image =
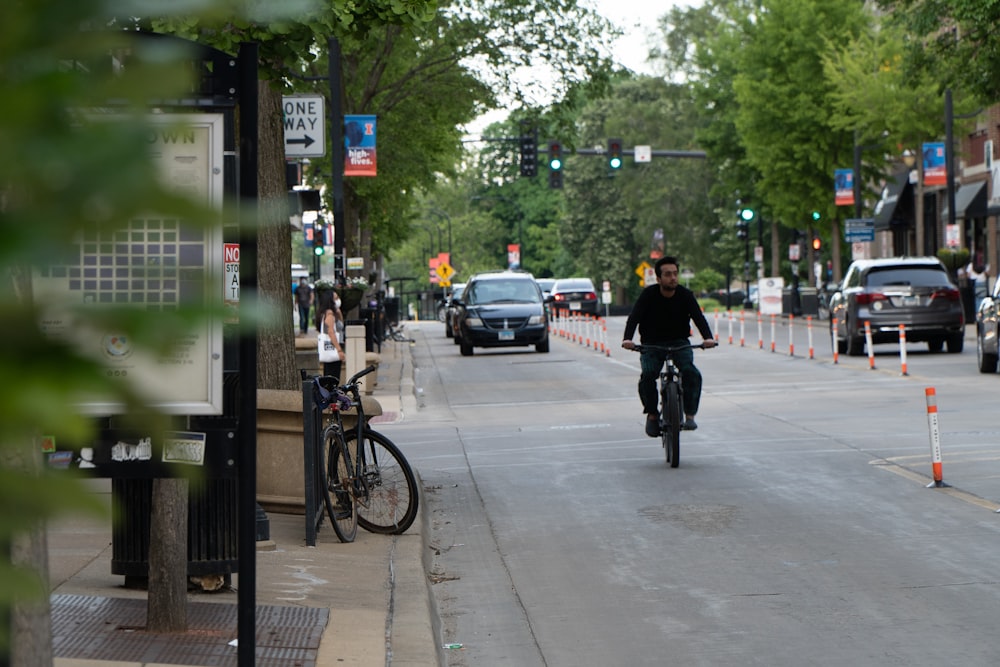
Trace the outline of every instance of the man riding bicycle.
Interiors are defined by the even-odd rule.
[[[635,349],[632,339],[638,326],[641,344],[670,347],[688,343],[692,320],[702,336],[705,349],[716,345],[712,332],[693,292],[678,284],[679,267],[677,258],[665,256],[655,262],[657,284],[646,287],[640,294],[627,320],[622,348]],[[641,369],[638,391],[646,418],[645,433],[651,437],[658,437],[660,433],[656,380],[665,361],[666,352],[660,350],[644,350],[640,356]],[[692,349],[684,349],[674,353],[674,360],[681,373],[685,413],[684,430],[693,430],[698,428],[694,418],[697,413],[701,396],[702,378],[700,371],[694,366]]]

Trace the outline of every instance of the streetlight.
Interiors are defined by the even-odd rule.
[[[901,156],[904,163],[910,171],[910,183],[914,182],[913,168],[916,167],[916,182],[914,190],[914,214],[916,255],[927,255],[925,245],[924,212],[923,202],[924,198],[923,187],[923,161],[915,151],[906,148]]]
[[[448,237],[448,250],[449,258],[451,258],[452,252],[452,222],[450,216],[442,210],[435,207],[430,207],[428,212],[436,216],[439,220],[443,220],[447,223]]]

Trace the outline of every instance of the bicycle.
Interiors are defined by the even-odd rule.
[[[705,349],[704,343],[695,345],[689,344],[670,346],[648,345],[637,345],[632,348],[635,352],[654,351],[662,351],[666,353],[665,364],[659,375],[661,406],[659,424],[662,445],[664,449],[666,462],[673,468],[679,467],[680,447],[680,435],[684,418],[682,380],[681,374],[673,359],[674,353],[683,350],[696,348]]]
[[[385,534],[401,534],[413,524],[417,514],[419,498],[415,474],[399,448],[386,436],[369,428],[364,414],[359,379],[377,369],[373,364],[354,375],[342,385],[337,384],[336,378],[329,376],[314,376],[314,399],[321,409],[330,409],[331,418],[323,431],[317,469],[326,512],[339,539],[344,542],[354,541],[358,525],[370,532]],[[344,428],[342,412],[354,408],[358,423],[348,431]]]

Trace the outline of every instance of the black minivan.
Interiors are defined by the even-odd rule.
[[[476,274],[468,281],[460,299],[453,302],[457,327],[455,331],[462,356],[472,356],[474,347],[501,347],[534,345],[538,352],[549,353],[549,339],[548,322],[543,294],[531,274],[512,270]]]

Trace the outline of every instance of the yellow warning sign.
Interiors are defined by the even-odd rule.
[[[636,267],[635,271],[636,275],[640,277],[640,278],[644,278],[646,271],[652,267],[648,262],[644,261]]]
[[[440,262],[436,268],[436,273],[442,281],[450,282],[450,278],[455,274],[455,270],[446,262]]]

